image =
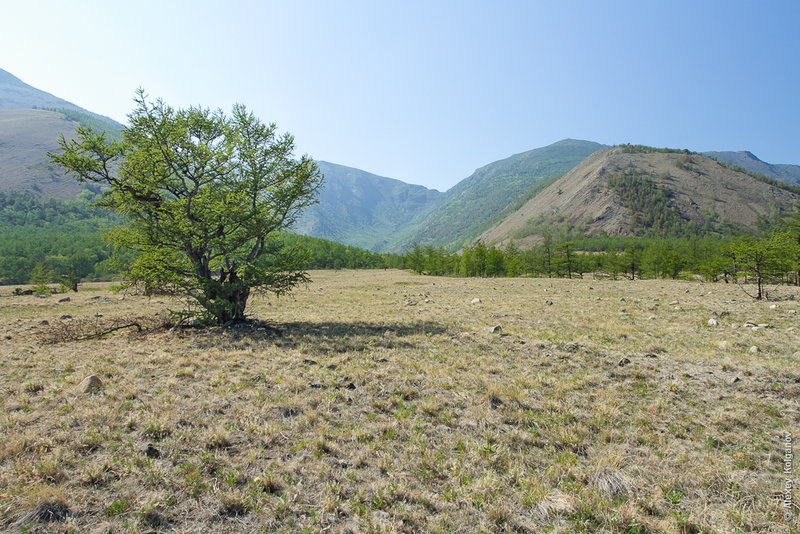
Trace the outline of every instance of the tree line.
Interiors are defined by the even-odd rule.
[[[30,284],[35,267],[41,267],[37,272],[37,284],[44,278],[54,282],[70,274],[81,280],[109,280],[131,263],[135,253],[124,249],[115,249],[103,239],[104,232],[122,223],[124,219],[106,210],[98,209],[94,205],[100,195],[87,189],[71,200],[51,199],[40,201],[30,192],[0,192],[0,275],[0,284]],[[322,239],[285,232],[279,235],[281,240],[301,254],[303,269],[361,269],[404,268],[404,256],[396,254],[380,254]]]
[[[722,238],[717,235],[666,238],[585,237],[577,240],[558,240],[549,232],[544,231],[540,245],[521,251],[512,240],[504,247],[487,246],[480,242],[457,253],[449,253],[440,247],[413,245],[404,257],[404,265],[418,274],[471,277],[541,277],[580,278],[589,273],[614,279],[668,278],[672,279],[701,277],[707,281],[752,282],[756,284],[755,297],[760,298],[764,295],[763,285],[768,282],[800,285],[800,217],[796,213],[786,230],[773,232],[764,238],[747,235]]]

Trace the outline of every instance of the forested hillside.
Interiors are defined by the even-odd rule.
[[[356,169],[319,160],[318,165],[325,178],[324,187],[318,196],[319,203],[306,209],[295,227],[297,232],[375,251],[388,251],[396,248],[403,238],[413,229],[415,221],[441,200],[443,194],[438,191],[392,179],[379,176]]]
[[[403,242],[407,248],[412,242],[454,249],[466,244],[491,226],[496,216],[522,196],[532,197],[537,191],[537,185],[566,173],[590,154],[603,146],[593,142],[567,139],[548,146],[522,153],[484,166],[446,192],[445,197]]]
[[[86,189],[73,200],[49,199],[41,202],[31,193],[0,193],[0,284],[24,284],[29,282],[35,267],[40,264],[52,281],[70,273],[83,280],[109,279],[116,273],[118,265],[126,265],[133,257],[125,250],[115,253],[102,239],[103,231],[123,221],[119,217],[91,206],[98,196]],[[285,233],[281,237],[288,246],[297,246],[307,253],[306,269],[370,268],[403,267],[402,258],[395,255],[374,253],[322,239]]]
[[[593,154],[566,175],[557,180],[480,238],[488,245],[501,245],[514,239],[521,248],[529,248],[540,243],[545,232],[555,233],[567,230],[575,235],[656,237],[660,238],[716,236],[759,233],[767,224],[794,210],[800,199],[800,190],[781,182],[688,151],[661,149],[631,145],[624,145],[601,150]]]

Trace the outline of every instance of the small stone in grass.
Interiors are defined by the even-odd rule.
[[[79,384],[78,388],[81,392],[86,393],[91,393],[95,391],[100,389],[103,385],[101,379],[95,375],[89,375]]]

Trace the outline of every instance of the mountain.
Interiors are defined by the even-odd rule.
[[[93,113],[67,101],[28,85],[6,71],[0,68],[0,191],[30,191],[40,199],[55,198],[65,199],[73,197],[85,187],[51,165],[46,153],[58,150],[57,140],[61,134],[70,139],[79,123],[90,126],[97,130],[104,130],[112,137],[119,136],[122,126],[109,118]]]
[[[58,149],[57,137],[62,133],[68,138],[73,135],[77,123],[67,120],[61,113],[43,110],[25,109],[21,110],[0,110],[0,191],[30,191],[40,199],[56,198],[67,199],[72,198],[85,187],[78,183],[74,178],[66,176],[63,171],[52,166],[46,155],[48,151],[52,152]]]
[[[532,196],[537,192],[536,186],[567,172],[589,155],[604,146],[594,142],[566,139],[547,146],[511,156],[480,168],[446,192],[444,197],[401,243],[406,246],[415,241],[421,244],[455,248],[474,238],[491,225],[495,217],[522,195]]]
[[[779,182],[759,179],[752,174],[734,169],[714,159],[682,151],[668,151],[639,147],[621,146],[597,151],[568,173],[553,183],[481,237],[484,243],[502,245],[512,239],[522,248],[536,244],[545,229],[564,227],[575,228],[587,235],[631,236],[636,235],[676,235],[698,228],[708,231],[756,231],[760,217],[768,216],[772,210],[789,211],[800,201],[798,190]]]
[[[110,137],[119,137],[121,126],[96,114],[70,109],[55,111],[40,109],[0,109],[0,191],[30,191],[39,199],[56,198],[69,199],[88,186],[80,184],[50,163],[47,153],[58,151],[58,138],[62,134],[68,139],[72,138],[78,124],[90,126],[96,130],[105,130]]]
[[[82,108],[51,94],[35,88],[25,83],[5,70],[0,69],[0,110],[7,109],[49,108],[82,110]]]
[[[319,203],[307,209],[295,225],[294,230],[298,233],[326,239],[374,251],[385,251],[396,247],[399,240],[407,233],[412,221],[443,198],[443,193],[417,185],[413,185],[394,179],[379,176],[357,169],[318,160],[318,165],[325,178],[325,186],[318,196]]]
[[[787,164],[771,164],[764,162],[749,151],[723,151],[715,152],[703,152],[704,155],[715,158],[756,173],[762,174],[768,177],[776,179],[791,185],[800,185],[800,166]]]
[[[29,85],[5,70],[0,69],[0,110],[39,109],[45,109],[72,112],[88,116],[85,120],[94,122],[93,127],[102,123],[107,131],[117,131],[123,129],[122,125],[105,116],[94,113],[72,103]]]

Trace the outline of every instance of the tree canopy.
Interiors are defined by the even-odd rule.
[[[120,141],[112,140],[88,127],[78,126],[75,140],[60,139],[60,152],[49,155],[54,162],[76,175],[79,180],[100,183],[107,186],[98,205],[123,215],[127,223],[109,232],[113,245],[139,252],[125,274],[128,284],[143,283],[147,290],[156,289],[184,294],[197,304],[200,314],[218,323],[243,320],[247,299],[253,290],[268,290],[280,295],[308,278],[302,267],[306,258],[297,248],[287,247],[278,235],[292,225],[302,210],[314,202],[323,178],[311,157],[293,158],[294,140],[290,134],[278,135],[276,124],[264,124],[242,105],[234,106],[231,115],[202,108],[174,109],[159,99],[151,103],[141,88],[136,95],[134,107]]]

